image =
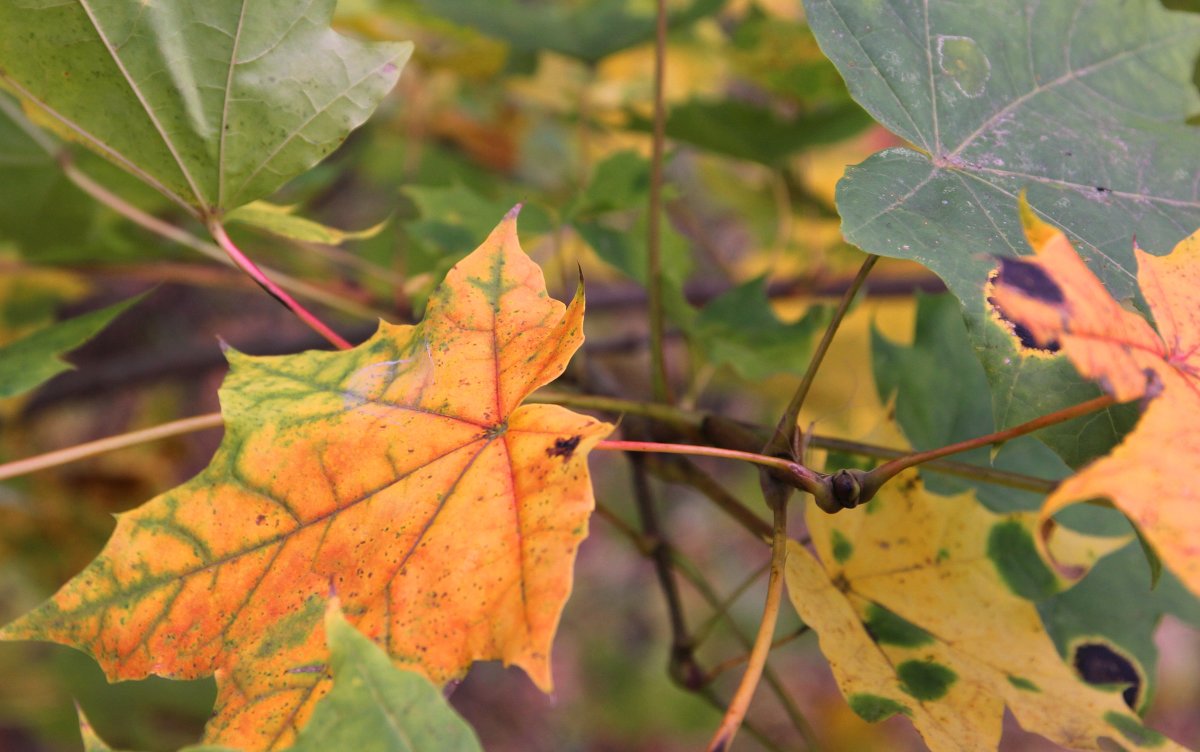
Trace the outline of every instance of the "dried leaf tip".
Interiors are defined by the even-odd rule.
[[[503,220],[506,221],[515,220],[523,207],[523,201],[516,204],[504,215]]]

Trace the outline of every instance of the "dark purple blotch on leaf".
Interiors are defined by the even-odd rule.
[[[1061,289],[1046,273],[1039,265],[1017,259],[1001,258],[997,282],[1017,289],[1037,300],[1050,304],[1062,304],[1065,299]]]
[[[1131,661],[1106,644],[1099,642],[1077,644],[1073,652],[1073,665],[1085,682],[1095,685],[1126,685],[1122,692],[1122,698],[1131,709],[1136,709],[1142,681],[1141,676]]]
[[[556,439],[554,445],[546,450],[547,456],[554,457],[560,457],[565,461],[570,459],[581,440],[581,435],[576,435],[566,439]]]

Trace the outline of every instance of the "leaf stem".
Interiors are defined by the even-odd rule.
[[[6,479],[68,463],[146,442],[223,426],[221,413],[209,413],[106,438],[27,458],[10,462],[0,465],[0,480]]]
[[[781,602],[787,551],[787,510],[786,495],[782,495],[773,506],[774,518],[772,554],[766,599],[761,623],[747,663],[746,670],[722,721],[707,748],[707,752],[724,752],[729,749],[736,734],[744,719],[754,693],[758,685],[772,645]]]
[[[667,371],[664,347],[664,315],[660,225],[665,121],[664,87],[668,17],[665,0],[656,0],[655,66],[654,71],[654,105],[651,168],[648,202],[647,233],[647,286],[649,315],[650,349],[653,395],[658,402],[674,403]]]
[[[1110,395],[1105,394],[1082,403],[1047,414],[1004,430],[926,451],[909,454],[892,460],[875,468],[863,476],[862,502],[868,501],[881,486],[903,470],[947,456],[985,446],[1000,444],[1017,437],[1103,409],[1116,404],[1116,399]]]
[[[1058,481],[1031,476],[970,463],[943,459],[937,459],[923,463],[928,470],[956,476],[1039,493],[1050,493],[1058,485]],[[808,440],[811,447],[888,460],[907,457],[911,455],[910,451],[896,449],[819,435],[809,435]]]
[[[137,208],[98,183],[71,163],[66,153],[60,153],[59,164],[65,175],[74,185],[99,203],[143,228],[166,239],[194,250],[209,258],[230,266],[236,266],[221,248],[186,231]],[[259,268],[276,280],[280,286],[306,298],[352,315],[372,319],[381,317],[378,312],[273,269],[264,266]]]
[[[312,329],[322,336],[335,346],[343,350],[351,349],[352,345],[322,322],[262,272],[232,241],[218,219],[210,218],[207,222],[207,227],[219,246],[225,251],[233,262],[253,279],[266,291],[291,311]]]
[[[698,429],[711,414],[704,411],[693,411],[674,406],[598,395],[565,393],[552,390],[541,390],[530,401],[561,405],[619,415],[640,415],[688,431]],[[951,460],[939,459],[924,463],[928,469],[955,476],[981,480],[999,485],[1044,493],[1050,492],[1057,485],[1056,481]],[[808,446],[882,459],[894,459],[910,456],[909,451],[815,434],[808,437]]]
[[[786,459],[749,452],[708,446],[654,442],[613,440],[602,440],[594,447],[599,450],[635,452],[643,452],[705,456],[739,460],[778,470],[796,481],[797,485],[812,493],[818,493],[824,484],[817,474],[795,462]]]
[[[799,385],[780,420],[775,432],[764,448],[764,453],[775,454],[789,449],[793,433],[801,410],[821,365],[850,306],[880,256],[869,254],[843,295],[820,341],[814,351]]]

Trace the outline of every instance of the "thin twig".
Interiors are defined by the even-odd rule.
[[[763,454],[775,454],[788,450],[800,411],[822,363],[845,316],[858,291],[862,286],[879,257],[870,253],[843,296],[811,358],[799,385],[777,426],[776,431],[764,447]]]
[[[665,75],[667,26],[668,18],[665,0],[657,0],[655,50],[653,135],[647,223],[647,282],[652,380],[654,397],[660,402],[674,403],[667,370],[664,346],[664,327],[663,280],[660,231],[665,123],[664,84]]]
[[[238,267],[242,269],[266,291],[291,311],[313,330],[320,334],[332,344],[342,350],[352,349],[352,345],[316,317],[262,272],[232,241],[220,221],[215,218],[210,218],[207,223],[207,227],[219,246],[225,251]]]
[[[634,492],[634,499],[643,535],[651,543],[651,550],[647,553],[653,564],[666,605],[671,631],[670,671],[672,675],[684,686],[691,687],[704,674],[695,663],[693,651],[693,642],[687,630],[683,606],[676,583],[670,546],[659,524],[656,506],[645,465],[645,458],[637,454],[631,453],[626,456],[630,463]]]
[[[678,458],[672,459],[660,458],[654,467],[657,475],[667,481],[687,485],[707,497],[716,506],[747,531],[769,545],[772,533],[770,523],[764,520],[732,494],[713,477],[687,458]]]
[[[1038,493],[1050,493],[1058,485],[1056,481],[969,463],[944,459],[925,461],[923,469],[950,475]],[[911,456],[911,451],[884,447],[819,435],[809,435],[807,440],[810,447],[887,460]]]
[[[706,674],[709,681],[715,680],[721,674],[745,663],[750,659],[750,654],[743,654],[726,660],[712,666]],[[791,633],[775,640],[771,643],[770,650],[774,650],[798,639],[808,633],[811,628],[803,624]]]
[[[742,724],[754,693],[759,683],[772,643],[782,598],[784,571],[787,552],[787,497],[785,493],[774,500],[773,508],[774,516],[772,555],[765,605],[757,636],[748,661],[746,670],[722,721],[707,747],[707,752],[725,752],[729,749],[738,730]]]
[[[761,576],[769,571],[770,562],[769,560],[757,568],[713,607],[713,614],[693,632],[693,639],[698,648],[706,640],[720,622],[731,618],[728,613],[732,606]],[[707,675],[712,676],[712,670]]]
[[[221,413],[209,413],[90,442],[0,465],[0,480],[11,478],[147,442],[223,426]]]
[[[667,544],[675,569],[700,595],[713,610],[715,616],[726,621],[733,636],[748,652],[754,643],[743,631],[724,606],[725,600],[721,598],[692,562],[676,549]],[[763,677],[809,749],[817,749],[814,732],[774,670],[768,665],[764,668]],[[595,509],[597,515],[611,524],[623,535],[644,555],[648,555],[653,546],[631,525],[627,523],[602,503],[597,502]],[[724,713],[726,707],[720,704],[711,688],[706,683],[703,687],[687,688],[699,694]],[[779,748],[747,722],[743,726],[761,742],[773,749]]]

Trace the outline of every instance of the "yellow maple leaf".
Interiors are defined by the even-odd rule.
[[[217,676],[218,699],[206,740],[249,749],[285,748],[330,683],[322,614],[335,591],[349,620],[386,650],[396,664],[421,671],[438,683],[463,674],[474,660],[496,659],[523,667],[541,689],[551,689],[548,651],[571,586],[573,561],[594,504],[585,456],[612,426],[552,405],[519,405],[533,390],[557,378],[582,340],[583,292],[567,307],[547,295],[541,271],[519,248],[514,212],[502,222],[480,248],[451,270],[418,326],[382,325],[374,337],[353,350],[258,358],[230,352],[231,372],[221,391],[227,434],[208,468],[193,480],[120,517],[114,534],[97,559],[42,606],[0,631],[2,639],[47,639],[79,647],[94,656],[111,679]]]
[[[1142,399],[1147,406],[1135,429],[1113,451],[1064,481],[1046,501],[1041,513],[1048,532],[1050,515],[1069,505],[1094,498],[1108,498],[1130,518],[1156,550],[1163,561],[1193,593],[1200,595],[1200,485],[1194,476],[1200,458],[1200,301],[1200,232],[1180,242],[1170,255],[1157,257],[1135,247],[1139,284],[1157,327],[1157,333],[1143,317],[1119,304],[1080,258],[1061,231],[1041,223],[1025,205],[1022,213],[1027,235],[1036,255],[1030,259],[1003,259],[987,294],[1002,319],[1016,329],[1024,344],[1063,353],[1084,377],[1095,379],[1119,401]]]
[[[866,720],[877,721],[898,713],[908,716],[933,752],[996,749],[1000,741],[1003,710],[1007,707],[1023,727],[1063,745],[1080,749],[1100,749],[1099,739],[1110,738],[1125,746],[1182,749],[1143,725],[1125,705],[1118,686],[1107,692],[1087,684],[1063,661],[1043,627],[1036,608],[1025,596],[1047,596],[1064,584],[1037,556],[1033,533],[1035,514],[996,515],[986,510],[968,494],[943,499],[926,493],[912,470],[893,479],[868,506],[830,516],[809,505],[807,523],[819,559],[797,542],[790,543],[786,571],[789,596],[801,618],[818,633],[821,649],[829,661],[837,683],[853,709]],[[1064,533],[1065,557],[1080,567],[1126,542]]]

